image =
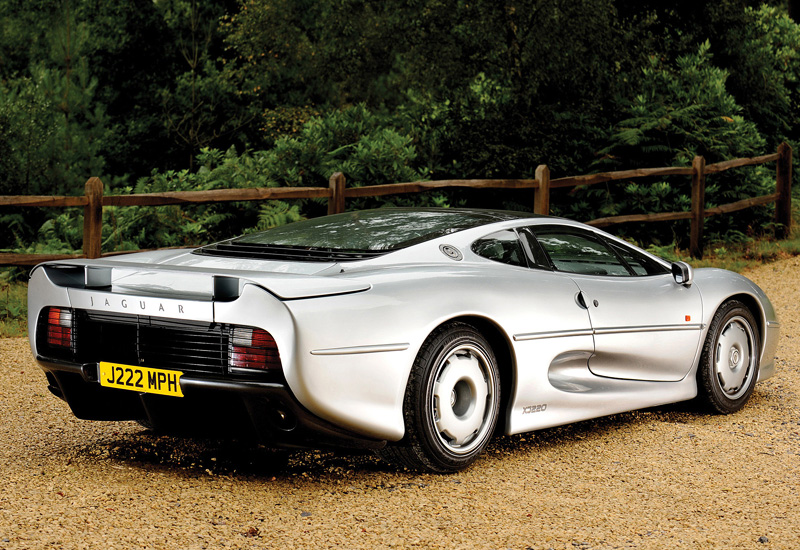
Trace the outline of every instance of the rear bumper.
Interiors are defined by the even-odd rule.
[[[379,449],[385,445],[385,441],[372,439],[344,430],[313,415],[297,402],[284,383],[207,377],[186,373],[179,379],[184,398],[141,393],[104,387],[98,381],[98,363],[76,364],[37,356],[37,361],[46,373],[50,392],[67,402],[77,418],[92,420],[129,420],[142,421],[163,431],[188,435],[223,435],[255,440],[268,446],[295,448],[318,448]]]

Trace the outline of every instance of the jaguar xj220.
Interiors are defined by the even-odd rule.
[[[404,466],[439,472],[456,471],[474,462],[495,433],[514,434],[620,412],[693,399],[716,413],[733,413],[745,405],[757,382],[772,375],[779,327],[773,308],[763,290],[741,275],[717,269],[693,269],[685,263],[669,263],[597,229],[564,219],[501,211],[386,208],[307,220],[190,250],[162,250],[103,259],[48,262],[33,269],[29,287],[29,339],[52,393],[66,401],[79,419],[134,420],[159,430],[221,430],[278,447],[338,447],[374,449]]]

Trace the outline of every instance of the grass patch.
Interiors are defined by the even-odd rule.
[[[702,260],[692,259],[688,251],[671,247],[649,247],[648,251],[668,261],[684,261],[696,268],[709,267],[719,268],[741,273],[742,271],[782,259],[800,255],[800,231],[794,231],[791,237],[782,241],[767,239],[759,239],[744,243],[718,243],[707,246]]]
[[[20,337],[27,335],[27,283],[23,282],[7,282],[0,279],[0,337]]]
[[[742,242],[724,242],[707,244],[704,249],[704,258],[700,260],[692,259],[688,250],[676,249],[674,245],[647,247],[648,251],[668,261],[686,261],[696,268],[711,267],[725,269],[740,273],[745,270],[782,259],[800,255],[800,224],[795,222],[790,236],[784,240],[777,240],[771,237],[747,238]],[[797,221],[800,220],[800,200],[796,197],[792,201],[793,207],[792,218]]]

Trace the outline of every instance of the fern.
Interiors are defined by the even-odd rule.
[[[297,205],[291,206],[283,201],[271,200],[259,207],[258,222],[257,229],[263,230],[301,220],[303,218]]]

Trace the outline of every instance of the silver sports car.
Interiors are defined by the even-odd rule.
[[[300,222],[190,250],[164,250],[105,259],[50,262],[34,268],[29,285],[29,335],[34,354],[46,374],[50,391],[66,401],[79,419],[134,420],[160,430],[221,430],[277,447],[340,447],[372,449],[405,466],[439,472],[459,470],[475,461],[496,431],[514,434],[615,413],[697,398],[709,410],[728,414],[744,406],[758,381],[773,375],[779,326],[771,303],[758,286],[736,273],[667,262],[597,229],[564,219],[501,211],[393,208],[341,214]]]

